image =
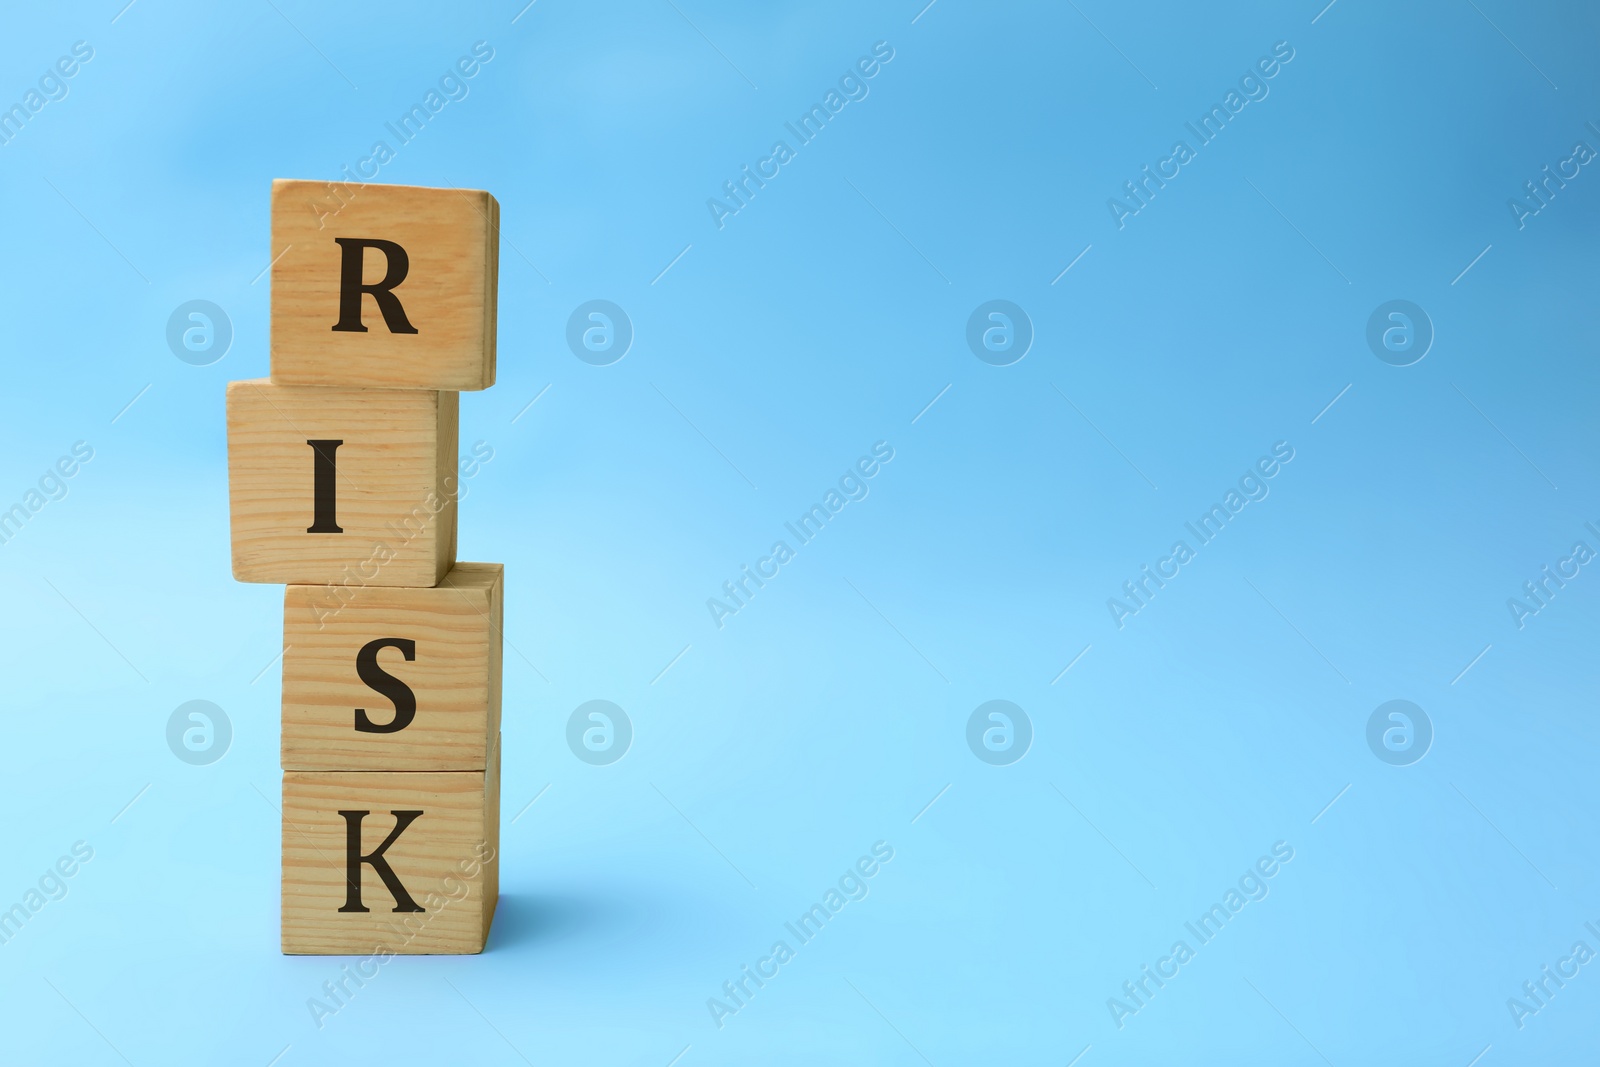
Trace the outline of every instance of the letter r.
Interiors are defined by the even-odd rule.
[[[334,238],[342,251],[340,277],[339,320],[331,329],[336,332],[369,332],[361,320],[363,293],[372,295],[390,332],[396,334],[417,334],[418,330],[411,325],[398,298],[393,292],[405,279],[409,270],[409,259],[405,249],[395,242],[380,239]],[[383,252],[386,262],[386,273],[382,281],[371,285],[363,284],[364,252],[369,247]]]

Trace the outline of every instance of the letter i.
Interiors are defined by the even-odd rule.
[[[314,453],[314,522],[305,532],[312,533],[343,533],[343,529],[336,523],[336,482],[337,476],[336,453],[343,440],[324,440],[307,440]]]

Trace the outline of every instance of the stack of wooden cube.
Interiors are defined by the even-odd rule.
[[[273,185],[270,378],[228,384],[227,413],[233,572],[239,581],[285,584],[282,702],[282,952],[307,954],[458,953],[482,951],[497,902],[503,587],[501,564],[455,563],[457,503],[471,460],[458,464],[458,391],[487,389],[495,379],[499,206],[481,191],[277,180]]]

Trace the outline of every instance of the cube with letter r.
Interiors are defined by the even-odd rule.
[[[293,180],[273,182],[271,216],[271,379],[278,384],[467,391],[487,389],[495,381],[499,206],[493,195],[475,190]]]

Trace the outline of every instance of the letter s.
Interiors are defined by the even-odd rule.
[[[72,454],[82,462],[86,463],[93,459],[95,454],[93,447],[85,441],[80,440],[72,445]]]
[[[93,47],[85,41],[78,41],[73,44],[72,49],[72,54],[83,62],[87,62],[93,59],[95,54]]]
[[[360,732],[393,733],[405,728],[413,721],[416,711],[416,699],[414,693],[405,683],[389,674],[378,663],[377,657],[380,650],[391,647],[399,650],[408,663],[415,659],[415,641],[408,639],[390,637],[373,640],[362,647],[357,656],[357,673],[363,683],[391,701],[395,708],[394,718],[387,724],[375,724],[364,709],[355,709],[355,729]]]

